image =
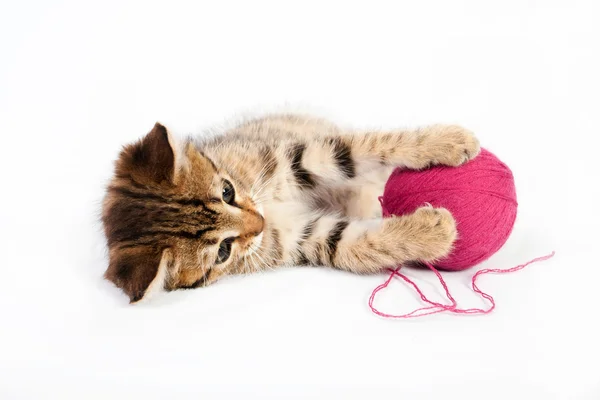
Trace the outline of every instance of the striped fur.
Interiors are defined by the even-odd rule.
[[[213,138],[186,142],[177,147],[167,130],[159,124],[141,141],[125,147],[117,161],[115,175],[107,190],[103,211],[103,220],[109,248],[110,261],[106,277],[127,293],[133,303],[147,296],[149,287],[167,290],[194,288],[207,285],[226,275],[254,272],[286,265],[323,265],[358,273],[372,273],[394,264],[416,260],[432,261],[449,253],[456,234],[454,221],[447,210],[424,207],[407,216],[382,219],[377,199],[390,172],[394,167],[421,168],[437,164],[457,166],[479,154],[479,145],[473,135],[462,127],[437,125],[412,131],[375,132],[343,131],[326,121],[293,115],[275,115],[247,122],[224,134]],[[216,262],[221,242],[229,237],[231,241],[231,256],[223,263]],[[223,180],[231,182],[236,194],[230,205],[222,200]]]

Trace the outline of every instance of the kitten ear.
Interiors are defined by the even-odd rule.
[[[130,178],[140,184],[158,184],[165,183],[172,184],[174,180],[175,168],[175,154],[172,144],[173,140],[164,126],[157,122],[149,133],[142,140],[124,147],[116,164],[116,176]]]
[[[163,288],[166,276],[166,268],[171,256],[169,251],[146,246],[142,246],[116,251],[111,254],[109,266],[105,274],[105,278],[109,280],[124,291],[130,297],[130,303],[135,303],[145,297],[150,293]]]

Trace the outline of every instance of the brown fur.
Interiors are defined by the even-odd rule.
[[[390,172],[394,167],[421,168],[437,164],[457,166],[477,155],[480,146],[472,134],[460,127],[438,125],[413,131],[373,132],[344,132],[327,121],[292,115],[275,115],[247,122],[217,137],[196,142],[188,141],[178,147],[165,128],[158,123],[143,139],[124,148],[116,163],[114,178],[108,187],[103,209],[103,220],[111,259],[105,276],[126,292],[132,302],[142,299],[151,287],[168,290],[204,286],[226,275],[258,271],[284,265],[304,264],[325,265],[358,273],[370,273],[400,262],[438,259],[448,253],[456,236],[454,221],[447,210],[423,207],[411,215],[382,220],[377,199]],[[219,247],[224,240],[231,243],[231,255],[223,264],[216,261]],[[231,205],[221,199],[225,179],[235,188],[235,198]]]

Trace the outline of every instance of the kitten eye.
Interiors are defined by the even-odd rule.
[[[227,180],[223,180],[222,198],[224,202],[228,204],[232,204],[235,198],[235,191],[231,182]]]
[[[225,239],[220,243],[218,252],[216,260],[216,264],[219,264],[224,262],[228,260],[231,254],[231,252],[232,244],[234,240],[234,238],[229,238]]]

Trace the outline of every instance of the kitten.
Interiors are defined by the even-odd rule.
[[[322,265],[361,274],[377,272],[386,267],[412,261],[434,261],[448,254],[456,237],[455,221],[447,210],[425,206],[408,215],[382,219],[378,199],[392,170],[397,167],[421,169],[434,165],[457,166],[477,156],[480,144],[470,132],[458,126],[435,125],[412,131],[343,131],[327,121],[295,115],[273,115],[244,123],[220,136],[176,144],[164,126],[158,124],[141,140],[124,148],[116,162],[115,172],[103,203],[103,221],[109,249],[110,262],[105,276],[128,295],[132,304],[159,289],[170,290],[207,286],[225,275],[247,273],[287,265]]]

